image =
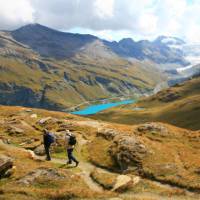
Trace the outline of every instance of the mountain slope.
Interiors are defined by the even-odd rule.
[[[158,64],[176,64],[184,66],[184,65],[188,65],[190,63],[185,60],[182,52],[175,49],[171,48],[166,44],[161,42],[157,38],[156,40],[152,42],[147,40],[143,40],[136,42],[131,39],[131,38],[122,39],[119,43],[115,42],[106,42],[105,40],[105,44],[109,46],[113,51],[119,55],[124,57],[135,58],[141,60],[150,60]]]
[[[51,57],[59,59],[63,59],[68,58],[73,56],[80,51],[82,47],[93,42],[98,39],[97,37],[90,35],[74,34],[70,33],[60,32],[38,24],[30,24],[11,32],[11,34],[16,41],[20,42],[29,46],[36,51],[42,56]],[[140,60],[150,60],[158,64],[163,63],[172,63],[182,65],[187,65],[188,63],[184,58],[182,52],[175,49],[169,47],[167,43],[163,43],[159,36],[159,38],[152,42],[147,40],[143,40],[136,42],[129,38],[123,39],[118,42],[112,42],[101,40],[107,48],[109,48],[120,57],[130,58],[134,58]],[[182,40],[175,39],[180,42]]]
[[[153,68],[148,66],[148,64],[144,65],[139,62],[132,63],[120,57],[113,52],[100,40],[92,36],[79,35],[63,33],[49,29],[40,25],[29,25],[13,32],[0,32],[0,94],[1,96],[0,103],[8,105],[21,105],[35,107],[40,107],[58,110],[62,110],[74,105],[87,101],[118,96],[127,96],[136,94],[140,94],[151,91],[164,77],[161,73]],[[23,38],[17,42],[13,37]],[[56,44],[59,47],[57,52]],[[156,81],[154,77],[157,77]]]
[[[100,113],[92,118],[99,119],[108,120],[110,121],[128,124],[140,123],[152,121],[156,121],[167,122],[173,124],[177,126],[188,128],[195,130],[200,128],[199,118],[200,114],[200,78],[199,76],[191,80],[162,91],[157,94],[143,100],[139,101],[136,105],[126,106],[122,106],[118,108],[111,109],[105,112]]]
[[[86,44],[91,42],[97,39],[97,38],[91,35],[83,35],[75,34],[60,32],[56,30],[43,26],[39,24],[30,24],[11,32],[12,37],[17,41],[27,45],[37,52],[42,56],[50,57],[54,58],[61,59],[67,58],[73,56],[80,48]]]

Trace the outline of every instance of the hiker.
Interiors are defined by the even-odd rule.
[[[44,129],[43,132],[43,139],[44,145],[46,156],[46,160],[49,161],[51,160],[50,153],[50,148],[51,144],[55,142],[55,136],[46,129]]]
[[[79,161],[77,161],[77,160],[73,155],[73,151],[76,144],[77,143],[75,135],[73,135],[68,129],[65,136],[65,144],[67,152],[68,160],[67,164],[72,164],[72,160],[73,161],[77,164],[75,166],[77,167],[79,163]]]

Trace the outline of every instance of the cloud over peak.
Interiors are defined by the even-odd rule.
[[[13,29],[25,24],[37,22],[56,29],[68,31],[78,29],[83,32],[85,31],[108,39],[117,39],[123,33],[127,36],[140,39],[143,38],[154,38],[159,35],[171,35],[183,38],[191,42],[200,42],[200,0],[116,0],[41,0],[19,0],[15,1],[11,0],[0,0],[0,29]]]

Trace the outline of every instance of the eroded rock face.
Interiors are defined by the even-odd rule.
[[[11,170],[13,166],[13,159],[9,157],[2,155],[0,155],[0,178],[8,177],[12,174]]]
[[[66,177],[62,174],[61,174],[55,169],[40,168],[38,169],[37,169],[29,173],[24,177],[19,180],[18,179],[18,183],[23,185],[27,185],[27,186],[32,184],[37,181],[37,178],[44,178],[42,177],[54,180],[62,179]]]
[[[110,154],[122,171],[127,170],[129,166],[132,166],[136,168],[134,169],[141,170],[142,168],[142,162],[141,162],[150,152],[145,145],[140,142],[137,138],[129,136],[117,136],[119,137],[115,137],[113,144],[110,148],[109,152]]]

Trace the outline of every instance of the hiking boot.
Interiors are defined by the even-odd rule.
[[[79,162],[77,161],[75,166],[76,168],[79,164]]]
[[[73,163],[72,162],[69,161],[65,164],[69,165]]]
[[[46,161],[51,161],[51,158],[46,158]]]

